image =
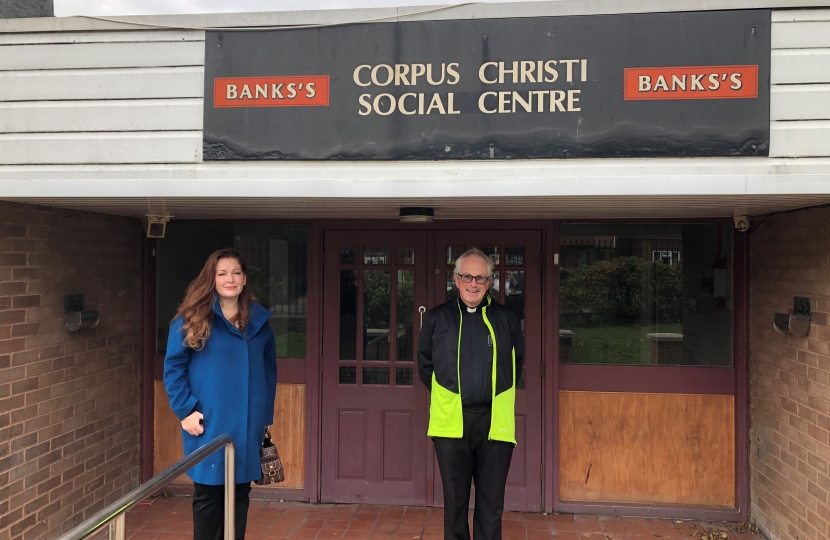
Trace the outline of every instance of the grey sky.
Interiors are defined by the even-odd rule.
[[[225,12],[240,12],[302,10],[372,7],[385,7],[423,5],[443,5],[465,3],[461,0],[376,0],[281,0],[277,2],[265,0],[101,0],[97,1],[87,0],[54,0],[55,16],[84,15],[107,16],[130,15]]]

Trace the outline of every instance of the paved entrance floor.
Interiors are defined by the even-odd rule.
[[[365,505],[331,505],[251,501],[246,540],[286,539],[293,540],[442,540],[443,511],[439,508]],[[701,540],[720,539],[721,535],[708,535],[712,532],[725,532],[729,540],[761,540],[760,534],[740,533],[738,523],[634,518],[607,516],[507,512],[504,516],[503,540],[628,540],[652,538]],[[184,540],[192,538],[191,499],[178,497],[153,499],[151,505],[135,507],[127,513],[127,537],[131,540]]]

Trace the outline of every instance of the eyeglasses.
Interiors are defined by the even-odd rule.
[[[475,276],[468,274],[456,274],[463,282],[467,283],[471,283],[475,278],[475,282],[480,285],[487,283],[490,278],[489,276]]]

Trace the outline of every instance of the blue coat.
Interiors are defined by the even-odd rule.
[[[203,349],[197,351],[184,344],[183,321],[179,316],[171,323],[163,377],[172,410],[181,421],[195,411],[203,413],[204,433],[195,437],[182,430],[184,453],[188,455],[217,436],[227,432],[232,438],[236,449],[235,483],[255,481],[261,477],[259,449],[261,445],[265,426],[273,424],[277,376],[275,337],[267,321],[273,315],[258,303],[251,304],[250,320],[242,333],[223,316],[217,297],[213,306],[214,317],[209,338]],[[188,471],[188,476],[196,482],[211,485],[224,485],[224,451],[218,451]]]

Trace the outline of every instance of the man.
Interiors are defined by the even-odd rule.
[[[520,323],[514,313],[492,300],[487,293],[492,281],[494,267],[492,259],[477,249],[471,249],[460,256],[455,263],[454,282],[459,292],[458,297],[429,311],[420,334],[418,349],[419,376],[431,392],[430,417],[428,435],[433,439],[444,491],[444,540],[470,540],[467,518],[472,479],[475,483],[474,540],[500,540],[505,487],[513,450],[516,444],[514,413],[516,381],[520,378],[523,364],[524,344]]]

